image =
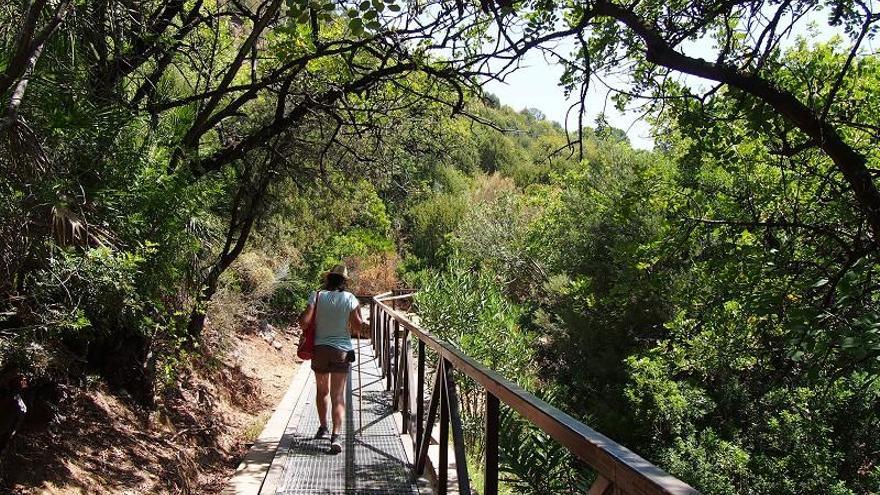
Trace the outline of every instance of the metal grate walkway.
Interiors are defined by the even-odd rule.
[[[272,464],[283,464],[283,469],[273,493],[278,495],[345,494],[370,495],[416,495],[420,492],[412,479],[411,470],[397,426],[392,415],[391,393],[384,391],[383,381],[368,340],[353,340],[354,346],[360,346],[361,355],[360,384],[357,363],[353,365],[349,378],[346,424],[342,435],[343,451],[337,455],[328,454],[329,440],[312,438],[319,424],[314,402],[315,397],[314,374],[310,374],[294,414],[291,418],[277,454],[286,458]],[[363,425],[359,424],[362,413]]]

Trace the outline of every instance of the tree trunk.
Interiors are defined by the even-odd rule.
[[[196,299],[187,327],[187,334],[192,344],[200,338],[204,328],[207,306],[216,293],[220,278],[243,251],[261,207],[268,187],[270,174],[265,173],[252,189],[252,184],[246,183],[240,186],[233,203],[233,210],[224,246],[216,262],[211,268]]]
[[[64,19],[69,9],[70,0],[63,1],[58,7],[52,19],[37,33],[36,24],[40,16],[41,11],[46,4],[46,0],[37,0],[28,10],[23,21],[22,27],[11,58],[5,71],[0,74],[0,94],[6,93],[20,78],[24,77],[27,72],[32,70],[45,44]],[[28,83],[25,83],[21,91],[23,93]]]
[[[18,121],[18,110],[22,102],[33,71],[45,45],[41,44],[35,48],[28,62],[28,66],[22,76],[14,86],[5,115],[0,125],[0,131],[10,128]]]

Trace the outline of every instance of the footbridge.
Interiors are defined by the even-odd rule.
[[[312,438],[319,424],[314,404],[314,377],[307,365],[302,365],[284,399],[226,489],[226,493],[240,495],[379,494],[499,494],[499,441],[502,407],[523,418],[569,450],[571,454],[595,473],[595,479],[583,492],[590,495],[699,495],[698,491],[623,446],[549,404],[420,327],[408,311],[413,295],[411,291],[397,291],[362,298],[369,323],[369,334],[352,340],[360,356],[349,376],[347,417],[343,437],[343,452],[330,455],[327,440]],[[484,390],[484,451],[480,467],[469,465],[458,399],[456,378],[471,380]],[[482,473],[480,486],[472,486],[471,471],[477,467]]]

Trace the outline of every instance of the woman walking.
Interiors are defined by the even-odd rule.
[[[315,345],[311,366],[316,378],[316,406],[320,424],[315,438],[324,438],[328,435],[327,421],[328,395],[332,408],[332,430],[330,434],[330,452],[335,454],[341,452],[342,448],[339,436],[344,421],[346,404],[345,389],[350,363],[354,361],[354,353],[349,329],[359,332],[363,323],[357,298],[345,289],[348,279],[347,268],[341,264],[335,266],[325,274],[323,289],[310,294],[307,307],[300,319],[300,324],[303,329],[315,318]]]

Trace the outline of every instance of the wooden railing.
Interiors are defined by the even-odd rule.
[[[485,458],[483,495],[496,495],[498,491],[499,453],[498,446],[500,403],[504,403],[565,447],[575,456],[596,471],[597,478],[589,490],[588,495],[635,495],[664,494],[699,495],[698,491],[667,473],[626,448],[531,394],[494,371],[477,362],[450,344],[435,337],[415,324],[395,308],[400,302],[410,302],[413,293],[388,293],[373,296],[370,302],[370,328],[373,346],[388,390],[392,391],[395,410],[402,413],[404,432],[411,436],[416,457],[414,471],[420,476],[425,470],[432,433],[439,413],[439,453],[436,494],[445,495],[448,489],[448,454],[450,433],[452,437],[459,493],[469,495],[471,491],[456,384],[453,371],[457,370],[476,382],[485,390],[486,419],[485,424]],[[428,348],[438,355],[438,363],[429,403],[425,412],[426,352]],[[410,348],[412,336],[417,347],[413,356]]]

